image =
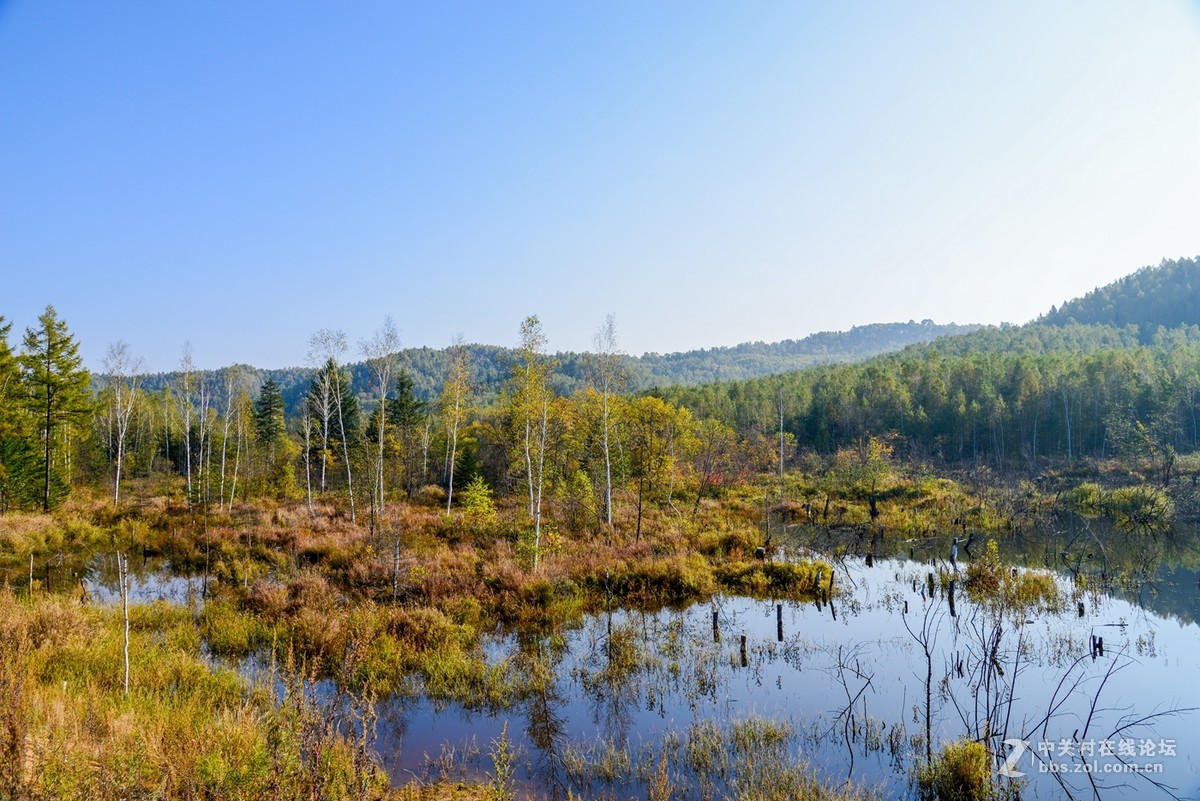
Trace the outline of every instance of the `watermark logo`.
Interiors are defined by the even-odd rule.
[[[1130,738],[1110,739],[1042,739],[1033,744],[1024,739],[1011,738],[1003,741],[1010,749],[1007,757],[997,770],[999,775],[1010,778],[1019,778],[1028,775],[1017,767],[1022,756],[1029,752],[1038,773],[1164,773],[1163,761],[1148,761],[1147,758],[1177,756],[1177,744],[1175,739]]]
[[[1007,758],[998,770],[1000,775],[1010,778],[1019,778],[1025,776],[1025,773],[1016,769],[1017,762],[1020,758],[1029,748],[1029,742],[1023,739],[1011,738],[1004,740],[1004,744],[1009,746],[1011,749]]]

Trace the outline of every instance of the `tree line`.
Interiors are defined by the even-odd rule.
[[[803,447],[829,453],[875,435],[891,435],[910,455],[946,463],[966,463],[1035,470],[1040,462],[1055,459],[1126,457],[1171,461],[1176,453],[1200,450],[1200,332],[1193,326],[1157,332],[1154,345],[1128,344],[1139,340],[1136,328],[1126,332],[1128,340],[1111,340],[1114,328],[1072,326],[1053,332],[1044,326],[1031,326],[995,338],[1013,347],[958,352],[960,343],[950,340],[854,365],[827,366],[763,379],[658,390],[657,395],[700,416],[718,419],[741,432],[782,427]],[[1057,337],[1076,344],[1042,348]],[[1018,346],[1023,338],[1040,344],[1027,351]]]
[[[1200,328],[1078,323],[991,327],[942,338],[856,364],[827,365],[761,378],[639,391],[611,319],[599,328],[591,353],[573,354],[568,371],[534,316],[520,323],[516,347],[486,349],[459,342],[437,353],[437,380],[413,373],[390,320],[354,349],[341,331],[322,329],[310,336],[307,368],[291,372],[293,388],[245,365],[200,372],[186,344],[177,371],[148,377],[124,342],[110,346],[100,375],[87,373],[66,323],[49,306],[15,349],[8,343],[12,327],[0,318],[0,509],[55,507],[75,483],[107,487],[117,505],[133,480],[143,493],[168,489],[176,476],[191,509],[231,509],[236,500],[269,496],[304,500],[310,510],[326,500],[341,503],[352,520],[377,525],[390,498],[436,496],[449,512],[457,503],[487,506],[489,494],[523,499],[537,545],[547,500],[582,524],[612,525],[614,503],[626,503],[636,532],[648,504],[695,504],[753,471],[784,470],[798,452],[832,454],[882,436],[900,455],[947,464],[982,464],[1034,472],[1047,460],[1119,457],[1150,460],[1168,482],[1176,454],[1200,450]]]
[[[666,354],[620,355],[620,360],[627,377],[626,388],[634,392],[660,386],[752,378],[824,364],[861,360],[908,346],[975,330],[979,326],[939,325],[925,319],[919,322],[876,324],[854,327],[844,332],[820,332],[801,339],[769,343],[760,342]],[[397,368],[409,374],[416,397],[429,402],[437,399],[452,356],[449,348],[412,347],[397,352]],[[514,348],[473,343],[463,345],[468,349],[476,395],[486,403],[495,399],[508,378],[511,364],[517,356]],[[261,380],[272,379],[281,390],[289,414],[296,413],[316,371],[312,364],[288,368],[262,369],[239,365],[242,370],[255,373]],[[556,392],[567,396],[586,386],[590,354],[560,350],[552,355],[557,367],[550,380]],[[346,363],[352,389],[364,401],[368,399],[373,381],[371,368],[365,361],[357,360]],[[176,371],[143,376],[142,385],[149,389],[161,390],[180,379]]]
[[[566,395],[556,388],[557,365],[538,317],[522,320],[507,372],[495,396],[481,404],[470,349],[459,341],[450,346],[437,397],[423,400],[398,359],[399,339],[390,319],[356,349],[372,380],[363,391],[355,391],[347,358],[353,350],[343,331],[321,329],[309,341],[310,380],[291,413],[276,382],[240,365],[216,371],[196,371],[188,344],[170,383],[150,389],[128,345],[118,342],[109,348],[102,373],[93,379],[81,363],[75,338],[49,306],[15,352],[7,344],[11,325],[0,324],[0,509],[54,508],[74,484],[103,488],[116,506],[148,495],[175,494],[195,512],[231,510],[238,501],[268,497],[302,501],[316,515],[321,504],[336,504],[353,521],[376,527],[385,517],[385,504],[405,496],[485,515],[495,495],[518,501],[528,517],[534,561],[553,530],[546,512],[548,504],[573,527],[612,526],[615,508],[623,504],[635,538],[650,505],[689,506],[754,472],[768,469],[780,458],[775,439],[753,432],[748,437],[651,394],[633,394],[612,317],[599,328],[577,389]]]

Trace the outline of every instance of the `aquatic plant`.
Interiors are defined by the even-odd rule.
[[[1055,610],[1062,606],[1062,595],[1052,574],[1045,571],[1020,569],[1005,565],[1000,558],[998,543],[990,538],[983,554],[967,566],[965,588],[970,597],[979,602],[992,605],[1005,610],[1022,611],[1033,609]]]
[[[1172,522],[1174,515],[1174,504],[1164,491],[1156,487],[1141,485],[1117,489],[1110,494],[1106,506],[1107,510],[1118,527],[1125,531],[1150,533],[1164,530]]]
[[[774,561],[749,563],[741,562],[722,565],[714,570],[717,580],[722,587],[733,592],[759,598],[811,598],[820,590],[831,591],[833,571],[826,562],[815,561],[789,562]],[[830,582],[825,586],[818,586],[823,578]]]
[[[994,789],[992,783],[992,764],[986,747],[981,743],[970,740],[958,740],[945,745],[931,763],[918,767],[917,780],[923,798],[940,801],[986,801],[994,797]]]

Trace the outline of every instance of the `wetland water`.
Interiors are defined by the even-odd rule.
[[[900,798],[914,795],[909,768],[924,756],[925,678],[931,674],[929,723],[935,746],[958,737],[994,735],[993,745],[1011,754],[1001,739],[1025,740],[1029,747],[1013,761],[1027,798],[1170,798],[1153,780],[1183,798],[1200,798],[1200,711],[1172,713],[1200,706],[1200,630],[1193,621],[1200,599],[1195,568],[1160,566],[1141,586],[1078,592],[1070,569],[1056,576],[1063,598],[1061,609],[999,615],[961,591],[965,558],[960,560],[954,612],[940,580],[931,599],[927,574],[953,568],[909,559],[848,557],[837,564],[838,594],[829,605],[727,597],[683,609],[644,613],[620,611],[587,619],[581,627],[544,639],[495,638],[486,647],[492,661],[508,660],[515,670],[550,671],[543,689],[504,711],[471,710],[421,699],[384,705],[378,748],[394,779],[481,778],[490,770],[489,747],[505,729],[519,749],[517,778],[547,797],[578,795],[644,796],[647,771],[666,744],[682,739],[684,751],[713,724],[726,731],[756,717],[789,724],[795,735],[786,744],[828,781],[850,780]],[[1060,541],[1042,536],[1035,542],[1009,542],[1008,554],[1063,559]],[[674,776],[677,796],[705,797],[729,777]],[[1092,658],[1094,637],[1103,638],[1104,652]],[[1069,564],[1087,577],[1086,558]],[[719,639],[712,637],[713,609],[718,613]],[[741,656],[741,635],[747,640],[745,664]],[[1135,776],[1130,765],[1154,772]]]
[[[671,751],[674,798],[708,798],[736,789],[737,773],[756,760],[756,747],[806,761],[823,780],[875,787],[888,797],[915,797],[910,768],[923,759],[926,725],[936,747],[957,737],[988,738],[1003,754],[1021,750],[1011,761],[1025,798],[1200,798],[1200,710],[1200,671],[1200,601],[1194,531],[1145,541],[1072,530],[1011,539],[1001,547],[1006,558],[1055,569],[1063,601],[1059,608],[999,614],[961,589],[969,554],[960,552],[958,566],[921,559],[921,547],[887,558],[846,557],[835,562],[837,592],[827,605],[723,596],[688,608],[646,612],[615,610],[546,636],[494,635],[483,646],[489,662],[505,666],[526,690],[506,709],[472,709],[423,697],[381,700],[376,750],[395,783],[463,778],[486,781],[501,732],[511,739],[517,784],[538,797],[645,797],[659,756]],[[137,579],[145,599],[193,596],[197,588],[149,569]],[[750,748],[719,738],[766,720],[778,736],[749,738]],[[101,563],[91,575],[97,597],[108,598],[115,581]],[[953,605],[947,591],[950,578],[957,580]]]

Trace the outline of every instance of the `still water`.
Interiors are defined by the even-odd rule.
[[[1025,798],[1200,798],[1200,563],[1200,539],[1193,530],[1139,537],[1082,525],[1009,537],[1000,544],[1004,559],[1054,573],[1064,601],[1059,608],[1000,614],[962,591],[965,564],[983,548],[961,550],[953,565],[944,539],[889,545],[836,545],[835,594],[829,604],[721,597],[691,607],[647,612],[615,610],[543,637],[494,634],[482,646],[489,662],[503,665],[535,688],[506,709],[474,709],[422,697],[386,699],[379,704],[376,751],[396,784],[443,779],[487,780],[493,768],[491,754],[502,733],[511,740],[520,790],[535,797],[646,797],[649,765],[672,743],[692,743],[715,729],[727,732],[748,720],[767,719],[788,726],[787,760],[805,762],[830,784],[848,781],[892,797],[915,797],[911,768],[924,760],[927,729],[934,748],[957,738],[988,739]],[[133,566],[133,598],[195,604],[201,580],[171,576],[167,565],[151,560]],[[718,798],[735,786],[737,767],[711,776],[685,759],[672,779],[675,798]],[[116,562],[99,556],[83,572],[88,590],[100,601],[115,600]],[[956,581],[953,603],[947,584]]]
[[[930,595],[928,573],[955,567],[904,558],[891,558],[846,557],[837,563],[838,593],[829,605],[724,597],[685,609],[643,613],[620,611],[589,618],[579,627],[539,641],[497,636],[485,646],[491,661],[508,660],[515,670],[549,669],[553,677],[545,687],[508,710],[472,710],[422,699],[385,703],[377,750],[396,782],[450,778],[486,779],[491,767],[489,749],[505,729],[518,748],[518,778],[524,789],[548,798],[565,797],[567,790],[586,796],[645,797],[645,766],[666,739],[711,724],[727,729],[754,716],[788,722],[797,734],[789,746],[828,782],[850,781],[895,797],[913,796],[911,767],[924,758],[928,678],[928,726],[935,747],[958,737],[989,738],[999,753],[1013,755],[1006,767],[1026,798],[1200,798],[1200,630],[1193,621],[1197,600],[1196,571],[1177,565],[1157,568],[1142,585],[1117,584],[1112,591],[1075,591],[1075,572],[1097,580],[1080,561],[1056,576],[1065,601],[1060,609],[1001,615],[969,599],[959,586],[953,607],[940,579]],[[674,776],[677,797],[705,797],[714,789],[698,777]],[[1060,543],[1042,539],[1038,556],[1061,557]]]

